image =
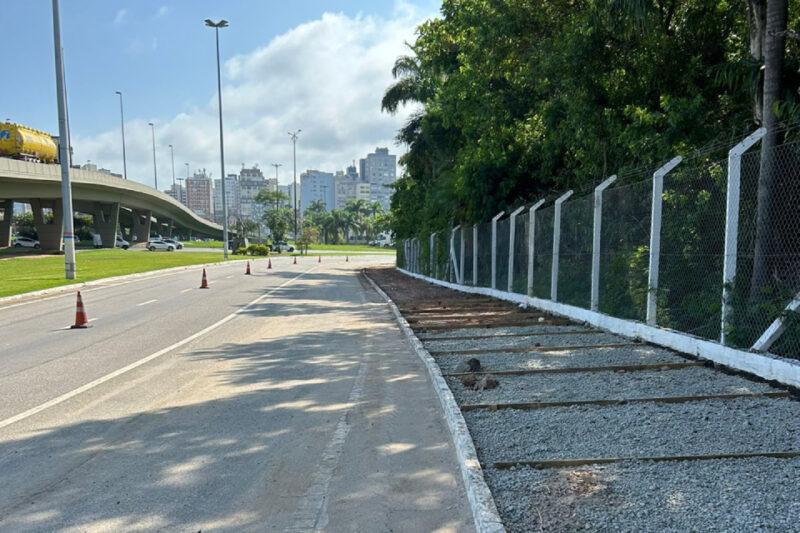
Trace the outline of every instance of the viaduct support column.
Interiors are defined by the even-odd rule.
[[[0,247],[8,247],[11,243],[11,226],[13,215],[13,208],[14,202],[11,200],[7,200],[3,201],[0,201]]]
[[[145,243],[149,240],[151,228],[151,224],[152,212],[148,210],[137,210],[133,209],[132,214],[133,222],[131,231],[133,240],[137,243]]]
[[[33,214],[34,222],[42,250],[62,252],[63,248],[62,234],[63,230],[63,211],[62,204],[60,199],[31,199],[30,202]],[[48,219],[46,222],[43,209],[52,209],[52,220]]]
[[[119,203],[103,204],[105,203],[95,202],[93,213],[93,224],[95,232],[100,235],[102,242],[102,248],[114,248],[116,240],[117,230],[119,219]]]

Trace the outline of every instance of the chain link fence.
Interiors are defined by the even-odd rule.
[[[660,197],[653,198],[654,188],[662,179],[654,177],[618,183],[601,192],[597,203],[594,191],[569,198],[561,206],[560,226],[556,222],[554,204],[537,207],[532,218],[526,209],[512,219],[506,216],[497,221],[494,250],[492,244],[492,222],[487,222],[457,230],[451,244],[449,231],[434,234],[434,278],[453,282],[462,264],[461,242],[463,230],[463,284],[495,288],[544,299],[551,299],[553,260],[557,257],[556,301],[620,318],[641,321],[744,349],[756,349],[800,360],[800,149],[800,143],[785,143],[765,152],[757,144],[741,155],[719,158],[699,155],[660,169],[663,180]],[[402,242],[397,255],[398,266],[425,274],[425,245],[418,239]],[[557,256],[552,244],[559,235]],[[593,303],[593,282],[597,295]]]

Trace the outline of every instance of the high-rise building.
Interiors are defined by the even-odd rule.
[[[182,204],[186,205],[186,192],[185,187],[179,184],[171,185],[169,190],[165,191],[165,193],[175,199]]]
[[[269,189],[269,181],[265,179],[263,174],[256,164],[250,168],[242,167],[239,176],[239,192],[240,214],[242,219],[254,221],[260,224],[264,211],[264,206],[256,201],[256,199],[261,190]]]
[[[308,170],[300,175],[300,212],[304,213],[309,206],[315,201],[320,200],[324,202],[326,211],[335,209],[335,177],[333,173],[328,173],[316,170]]]
[[[213,220],[213,205],[212,180],[204,168],[200,171],[195,173],[193,177],[186,179],[186,206],[197,214],[209,220]]]
[[[360,160],[361,176],[362,180],[370,183],[371,189],[370,197],[371,201],[380,203],[385,210],[389,209],[391,196],[393,191],[391,187],[396,180],[396,156],[389,153],[388,148],[379,148],[373,153],[368,154],[366,158]]]
[[[225,179],[225,194],[227,207],[228,219],[229,225],[241,217],[240,195],[238,177],[236,174],[229,174]],[[214,219],[217,223],[221,224],[223,220],[222,188],[222,180],[217,178],[214,182],[213,200],[214,212]]]
[[[344,209],[348,202],[352,200],[361,200],[370,201],[371,191],[370,183],[361,180],[355,166],[349,166],[346,173],[338,171],[335,177],[335,209]]]
[[[288,184],[286,185],[278,185],[278,190],[283,193],[286,198],[280,206],[283,207],[292,209],[294,205],[294,188],[293,184]]]

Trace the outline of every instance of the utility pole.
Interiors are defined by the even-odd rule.
[[[63,235],[65,259],[65,278],[69,280],[75,279],[76,271],[76,265],[73,218],[72,196],[70,178],[69,156],[70,143],[66,112],[66,90],[64,81],[63,60],[63,52],[61,44],[61,34],[59,4],[59,0],[52,0],[54,45],[59,129],[59,156],[62,182],[61,186],[63,219]]]
[[[298,212],[297,189],[296,146],[297,138],[302,130],[300,128],[294,132],[288,132],[293,142],[293,171],[294,197],[293,201],[294,209],[294,235],[296,240],[298,233]]]
[[[123,100],[123,95],[121,91],[116,91],[116,94],[119,95],[120,111],[121,122],[122,144],[123,166],[123,178],[127,180],[126,154],[125,135],[124,121]]]
[[[228,220],[225,178],[223,129],[222,101],[221,84],[220,62],[219,41],[219,28],[224,28],[228,26],[228,22],[224,19],[215,23],[209,19],[205,19],[206,26],[215,28],[217,68],[218,88],[219,125],[220,137],[220,156],[221,172],[223,219],[223,253],[224,259],[228,259]]]
[[[174,159],[174,149],[172,144],[169,145],[169,146],[171,153],[172,178],[173,184],[173,190],[177,195],[176,184],[175,172]]]
[[[274,163],[270,165],[275,168],[276,188],[276,193],[278,192],[279,192],[278,175],[278,170],[281,165],[282,167],[282,164]],[[279,206],[278,199],[276,194],[276,197],[275,204],[276,210]]]
[[[184,163],[186,167],[186,186],[184,198],[185,198],[185,204],[188,208],[190,204],[189,203],[188,192],[188,188],[190,176],[190,166],[188,162],[187,162],[185,163]]]
[[[154,185],[156,190],[158,190],[157,174],[156,155],[155,141],[154,126],[154,122],[150,122],[147,124],[151,127],[152,139],[153,158],[154,172]]]

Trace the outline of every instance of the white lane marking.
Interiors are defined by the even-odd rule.
[[[92,322],[100,319],[98,318],[100,317],[95,317],[90,319],[89,318],[88,322]]]
[[[188,289],[183,289],[185,290],[180,291],[181,293],[182,294],[190,291],[194,289],[192,288],[186,288]]]
[[[190,336],[150,355],[84,385],[7,419],[0,421],[0,429],[30,417],[49,408],[64,402],[78,395],[147,363],[193,341],[218,328],[253,306],[259,303],[276,291],[282,288],[315,269],[317,267],[312,267],[279,285],[253,300],[241,308],[225,317],[217,322]]]
[[[157,302],[159,300],[157,299],[153,299],[149,300],[135,305],[137,306],[142,306]]]
[[[223,279],[229,279],[233,277],[232,275],[228,275],[230,276],[227,276]]]

